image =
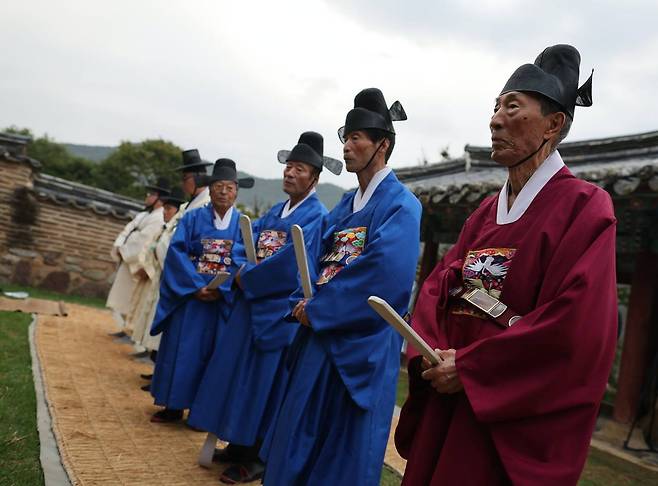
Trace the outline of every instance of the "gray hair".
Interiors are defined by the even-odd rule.
[[[542,115],[546,116],[554,113],[561,112],[565,114],[565,122],[556,140],[552,143],[551,152],[555,151],[560,143],[566,138],[569,133],[573,120],[558,103],[542,95],[537,95],[536,97],[539,102]]]

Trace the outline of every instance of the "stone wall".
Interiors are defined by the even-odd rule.
[[[61,197],[57,194],[42,194],[34,188],[35,178],[40,176],[28,162],[4,160],[0,156],[0,282],[9,282],[79,295],[103,297],[107,295],[117,266],[110,257],[110,251],[115,238],[129,220],[128,216],[118,217],[112,213],[101,214],[71,198]]]

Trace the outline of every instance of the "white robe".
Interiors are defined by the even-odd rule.
[[[141,267],[138,261],[139,255],[142,250],[148,244],[164,223],[162,207],[149,212],[139,213],[124,229],[116,239],[111,253],[113,258],[121,261],[107,299],[106,306],[114,311],[120,327],[124,328],[123,318],[130,312],[130,304],[136,282],[134,275]]]
[[[140,258],[143,267],[150,278],[141,281],[135,293],[135,302],[131,303],[132,310],[130,318],[133,322],[133,340],[135,344],[140,345],[149,350],[158,350],[161,335],[150,336],[150,328],[156,311],[159,294],[160,277],[162,272],[169,244],[180,219],[185,212],[205,205],[210,202],[209,190],[206,188],[186,205],[182,205],[180,209],[166,225],[161,234],[157,234],[153,241],[147,247]]]
[[[128,325],[133,329],[132,338],[134,343],[149,350],[158,350],[160,335],[154,337],[149,334],[150,328],[155,312],[159,295],[160,278],[169,243],[171,239],[175,226],[171,220],[160,231],[140,255],[140,263],[149,278],[142,279],[137,283],[131,302],[131,309],[127,318]]]

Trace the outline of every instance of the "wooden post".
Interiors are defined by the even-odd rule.
[[[641,389],[646,373],[650,346],[653,300],[657,290],[656,285],[658,266],[658,255],[647,252],[637,254],[635,268],[632,278],[631,292],[629,298],[628,311],[618,381],[618,389],[615,399],[613,416],[615,420],[624,423],[630,423],[636,414]]]
[[[439,246],[438,242],[433,241],[432,235],[428,235],[429,239],[425,241],[424,250],[422,255],[418,281],[418,289],[420,289],[428,275],[432,272],[437,263],[438,248]]]

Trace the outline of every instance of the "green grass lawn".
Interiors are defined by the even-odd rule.
[[[406,398],[408,394],[408,375],[405,369],[401,369],[398,380],[397,384],[396,403],[397,406],[402,407]]]
[[[399,475],[392,469],[385,465],[382,470],[382,474],[380,482],[380,486],[399,486],[401,483],[401,479]]]
[[[105,308],[105,299],[94,297],[85,297],[60,293],[53,291],[30,287],[26,287],[13,284],[6,284],[1,286],[3,291],[25,291],[33,298],[52,300],[59,300],[71,303],[85,305],[98,308]]]
[[[39,460],[39,440],[36,425],[36,401],[32,374],[28,335],[28,328],[32,318],[29,314],[6,312],[0,312],[0,485],[37,486],[43,484],[43,476]]]
[[[620,459],[604,452],[592,449],[590,451],[585,469],[578,484],[581,486],[622,486],[631,485],[635,486],[654,485],[658,484],[658,473],[651,472]]]

